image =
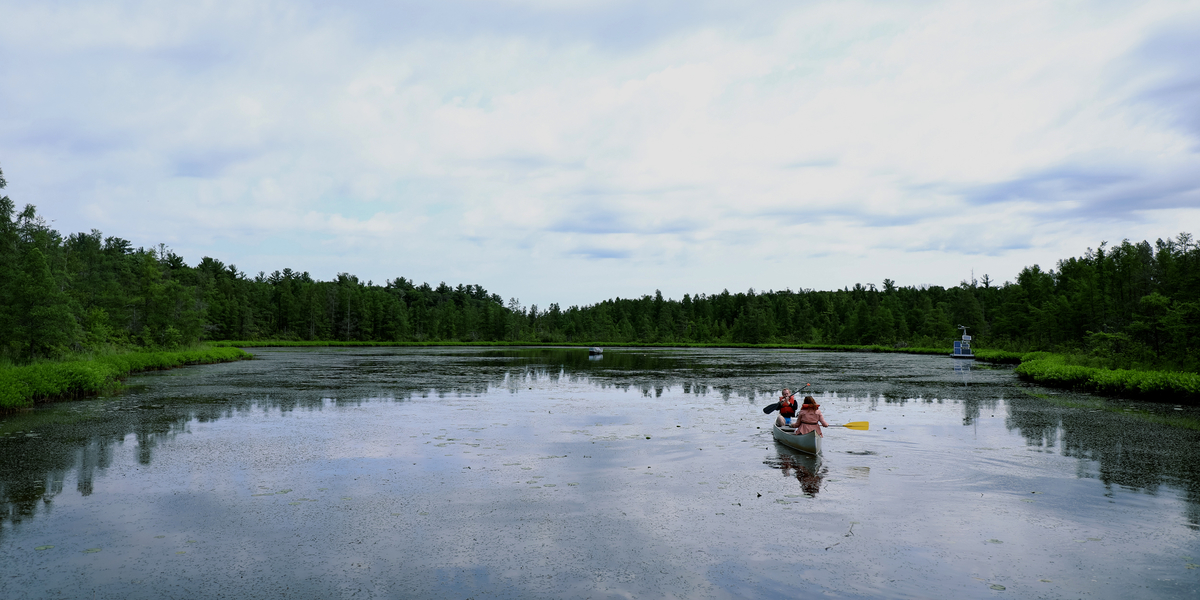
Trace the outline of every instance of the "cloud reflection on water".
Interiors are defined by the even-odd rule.
[[[1045,448],[1079,460],[1079,477],[1099,479],[1107,487],[1117,486],[1156,495],[1164,488],[1180,488],[1186,498],[1187,526],[1200,529],[1200,448],[1195,431],[1163,426],[1103,411],[1069,407],[1026,395],[1007,369],[977,369],[965,380],[961,364],[943,365],[937,357],[865,355],[785,351],[612,349],[599,361],[589,359],[585,349],[458,349],[263,350],[266,360],[204,367],[137,378],[124,395],[44,406],[0,419],[0,533],[48,509],[72,479],[80,496],[89,496],[120,446],[135,443],[137,463],[151,466],[158,446],[188,432],[193,423],[210,423],[260,411],[280,414],[383,402],[476,399],[503,390],[516,395],[528,390],[571,386],[636,393],[655,402],[681,394],[759,405],[772,402],[779,386],[813,381],[817,396],[869,413],[897,407],[955,404],[961,408],[963,427],[997,415],[1032,448]],[[816,496],[827,470],[820,462],[782,452],[765,463],[797,478],[804,492]]]

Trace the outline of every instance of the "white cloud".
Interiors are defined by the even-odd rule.
[[[395,276],[472,283],[540,305],[596,302],[610,296],[799,287],[824,289],[891,278],[902,284],[955,284],[975,270],[1003,281],[1034,261],[1046,266],[1106,239],[1165,237],[1200,224],[1197,106],[1200,66],[1184,55],[1194,49],[1200,2],[1096,3],[768,3],[742,8],[719,3],[463,2],[364,4],[351,9],[265,1],[173,7],[152,3],[0,4],[8,24],[0,41],[0,79],[0,160],[16,202],[32,202],[66,232],[94,228],[147,245],[164,240],[192,262],[208,254],[252,272],[292,267],[326,279],[343,270],[378,281]]]

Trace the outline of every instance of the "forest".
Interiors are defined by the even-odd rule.
[[[192,265],[163,245],[145,247],[96,231],[63,235],[48,226],[32,204],[20,209],[6,196],[0,197],[0,363],[18,365],[95,351],[138,348],[168,350],[219,340],[394,342],[506,342],[590,344],[639,343],[674,344],[834,344],[948,347],[963,325],[975,339],[975,347],[1023,352],[1039,350],[1101,356],[1112,367],[1198,371],[1200,356],[1195,345],[1200,329],[1200,248],[1187,232],[1152,242],[1100,243],[1080,256],[1059,260],[1051,270],[1033,264],[1001,284],[987,275],[952,286],[899,286],[891,279],[828,291],[804,289],[777,291],[702,291],[673,300],[656,291],[637,298],[614,298],[583,306],[525,306],[473,284],[420,284],[401,276],[377,284],[343,272],[327,282],[289,268],[249,275],[213,257],[203,257]]]

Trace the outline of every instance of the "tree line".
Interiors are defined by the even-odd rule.
[[[1188,233],[1154,242],[1102,244],[1078,257],[1058,261],[1055,269],[1026,267],[1012,280],[998,285],[988,275],[952,286],[898,286],[891,280],[827,291],[805,289],[687,294],[677,301],[657,293],[636,298],[615,298],[584,306],[525,307],[514,297],[507,302],[478,285],[418,284],[401,276],[378,284],[343,272],[328,282],[288,269],[248,276],[234,265],[206,256],[193,266],[165,246],[135,247],[131,242],[96,231],[61,236],[29,205],[18,211],[12,199],[0,196],[0,359],[20,363],[105,347],[173,348],[210,340],[431,341],[504,341],[538,343],[687,343],[876,344],[897,346],[946,347],[965,325],[979,346],[999,349],[1085,352],[1138,364],[1196,371],[1200,363],[1195,341],[1200,330],[1200,249]]]

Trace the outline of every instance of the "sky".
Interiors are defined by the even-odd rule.
[[[380,284],[397,276],[428,283],[474,284],[524,305],[588,305],[610,298],[789,289],[836,289],[857,284],[952,285],[985,275],[1004,283],[1033,263],[1046,267],[1106,242],[1154,240],[1200,229],[1200,1],[1074,2],[837,1],[541,0],[134,2],[0,2],[0,164],[17,207],[30,203],[63,235],[93,229],[148,247],[163,243],[192,265],[209,255],[251,275],[290,268],[326,281],[343,272]]]

